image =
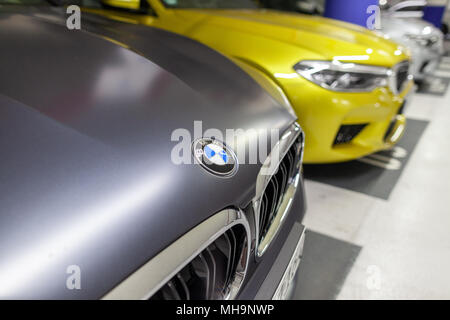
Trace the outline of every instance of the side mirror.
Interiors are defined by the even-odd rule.
[[[140,0],[101,0],[102,4],[106,6],[120,9],[135,10],[139,10],[141,9],[140,4]]]

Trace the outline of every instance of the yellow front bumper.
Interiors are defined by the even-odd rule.
[[[305,163],[329,163],[353,160],[378,151],[390,148],[398,142],[403,135],[406,125],[406,120],[402,112],[405,102],[412,91],[414,84],[411,80],[399,95],[395,95],[387,88],[381,88],[365,93],[346,93],[329,91],[303,79],[295,79],[298,81],[283,84],[299,119],[306,136],[304,160]],[[336,137],[342,126],[364,125],[364,128],[349,141],[345,143],[336,143]]]

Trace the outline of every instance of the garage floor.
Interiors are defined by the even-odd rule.
[[[304,223],[309,230],[299,282],[295,298],[300,299],[450,299],[450,91],[447,86],[450,81],[450,57],[445,57],[435,77],[430,77],[429,87],[422,88],[414,95],[406,112],[409,122],[408,130],[399,146],[392,150],[348,164],[329,166],[305,166],[308,209]]]

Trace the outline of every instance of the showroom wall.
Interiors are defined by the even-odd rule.
[[[336,19],[360,25],[365,27],[367,21],[371,14],[368,10],[369,6],[378,5],[379,0],[327,0],[325,7],[324,16],[329,18]]]
[[[429,0],[428,2],[427,0],[427,5],[424,10],[424,15],[423,19],[433,24],[438,28],[440,28],[442,24],[442,19],[444,15],[446,8],[448,4],[448,0]]]

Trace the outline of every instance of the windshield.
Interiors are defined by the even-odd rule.
[[[0,0],[0,5],[6,5],[4,4],[13,5],[46,5],[50,4],[46,1],[44,0]]]
[[[423,11],[425,7],[423,6],[409,6],[407,7],[399,8],[399,9],[394,11],[399,12],[403,12],[408,11],[406,12],[413,11]]]
[[[192,8],[215,9],[253,9],[258,7],[255,1],[251,0],[161,0],[166,7],[175,8]]]

